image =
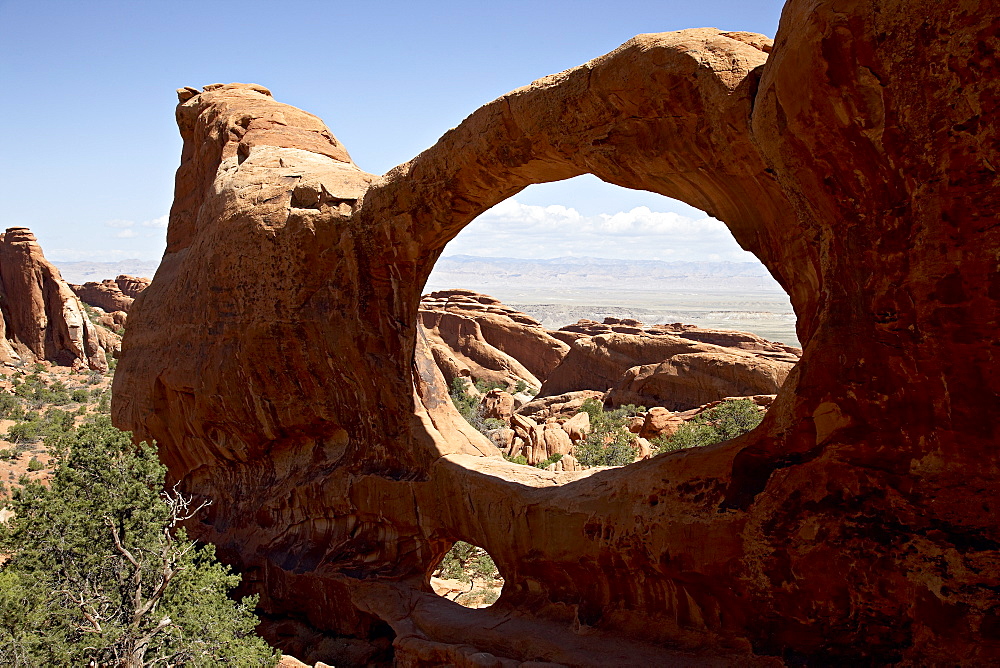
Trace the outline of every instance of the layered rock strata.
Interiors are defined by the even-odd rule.
[[[541,387],[540,396],[555,395],[586,389],[609,392],[605,400],[609,405],[633,404],[662,406],[674,410],[686,410],[724,397],[776,393],[790,372],[797,357],[783,351],[777,353],[726,347],[695,341],[662,331],[651,334],[637,327],[628,327],[635,332],[588,335],[581,336],[573,341],[567,354]],[[732,336],[754,336],[733,331]]]
[[[178,118],[184,145],[164,259],[150,287],[135,301],[115,385],[115,423],[157,441],[173,481],[216,502],[190,530],[245,573],[245,590],[260,592],[267,636],[300,658],[346,665],[396,661],[399,665],[759,665],[828,663],[987,664],[1000,653],[1000,504],[996,483],[1000,470],[1000,366],[994,345],[1000,298],[996,102],[1000,96],[991,47],[1000,37],[994,4],[790,0],[772,50],[764,37],[706,29],[637,37],[606,56],[514,91],[477,111],[414,160],[379,178],[362,172],[317,118],[276,102],[259,86],[234,85],[182,90]],[[418,327],[419,290],[444,246],[478,214],[530,184],[584,174],[678,198],[723,220],[742,247],[756,254],[790,294],[804,351],[757,431],[727,443],[665,455],[619,469],[556,473],[508,464],[461,429]],[[483,547],[493,556],[506,583],[498,602],[470,611],[432,594],[428,576],[457,539]]]
[[[421,298],[419,316],[435,358],[448,381],[459,376],[514,386],[520,381],[537,389],[562,359],[570,347],[555,338],[537,321],[491,297],[466,290],[448,290],[430,293]]]
[[[46,260],[33,233],[26,228],[14,227],[0,235],[0,309],[3,317],[0,327],[0,362],[31,362],[44,360],[78,369],[107,370],[105,351],[117,346],[117,338],[111,331],[102,341],[100,328],[91,323],[81,303],[55,267]]]
[[[115,279],[106,279],[100,282],[87,282],[81,285],[69,284],[73,291],[83,302],[91,306],[99,308],[108,313],[117,312],[127,313],[133,301],[149,284],[149,279],[121,274]]]

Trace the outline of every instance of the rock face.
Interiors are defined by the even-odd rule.
[[[673,410],[689,409],[724,397],[776,393],[793,367],[794,354],[783,351],[761,351],[724,347],[692,340],[658,330],[643,330],[636,324],[628,332],[579,336],[573,341],[567,355],[551,373],[541,389],[540,397],[585,389],[600,391],[611,389],[606,401],[611,405],[633,404],[663,406]],[[754,336],[732,331],[731,336]]]
[[[149,284],[151,279],[143,277],[138,277],[122,274],[116,277],[115,282],[122,293],[126,296],[135,299]]]
[[[114,347],[117,337],[112,332],[102,343],[98,328],[90,322],[80,301],[62,278],[58,270],[46,260],[33,234],[26,228],[14,227],[0,235],[0,307],[4,319],[0,327],[0,362],[30,362],[44,360],[78,369],[107,370],[104,344]]]
[[[993,344],[1000,315],[997,79],[992,61],[998,30],[994,3],[790,0],[772,50],[764,37],[706,29],[637,37],[609,55],[517,90],[479,109],[419,157],[379,178],[362,172],[317,118],[274,101],[260,86],[234,85],[182,90],[178,118],[184,145],[163,264],[134,304],[115,383],[115,423],[157,440],[173,481],[216,502],[190,530],[245,573],[244,589],[261,593],[268,637],[298,657],[343,665],[504,665],[543,661],[574,665],[775,665],[784,657],[797,664],[989,664],[1000,652],[1000,450],[1000,359]],[[584,174],[678,198],[725,221],[741,246],[755,253],[790,294],[804,351],[757,431],[724,444],[659,456],[624,468],[582,472],[538,471],[504,462],[493,447],[462,431],[418,324],[419,290],[444,246],[475,216],[530,184]],[[432,593],[427,578],[457,539],[486,548],[506,581],[501,598],[490,608],[466,611]]]
[[[149,285],[149,278],[139,278],[126,275],[119,275],[115,280],[106,279],[101,282],[87,282],[81,285],[70,284],[70,286],[77,296],[86,304],[100,308],[107,312],[127,312],[135,298]]]
[[[431,293],[421,298],[419,316],[435,358],[448,381],[457,376],[470,376],[477,380],[484,380],[514,385],[519,380],[537,389],[548,375],[559,363],[568,350],[568,346],[554,337],[536,321],[528,316],[502,304],[499,300],[467,290],[448,290]]]
[[[107,312],[114,312],[118,311],[127,312],[135,298],[124,294],[116,282],[110,279],[106,279],[100,283],[92,281],[79,285],[74,284],[70,285],[75,294],[85,303],[91,306],[97,307]]]

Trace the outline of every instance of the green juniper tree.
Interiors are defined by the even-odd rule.
[[[192,542],[178,525],[204,508],[176,490],[162,492],[165,471],[151,446],[134,447],[128,434],[115,429],[105,416],[61,439],[60,462],[48,487],[31,481],[12,498],[13,519],[0,528],[0,551],[10,557],[0,568],[0,666],[85,665],[131,668],[146,666],[274,666],[280,656],[255,634],[255,596],[236,602],[226,596],[241,578],[216,560],[213,547]]]
[[[726,400],[718,405],[703,412],[681,425],[672,436],[656,438],[651,444],[657,454],[695,447],[700,447],[735,438],[756,428],[763,419],[763,412],[749,399]]]

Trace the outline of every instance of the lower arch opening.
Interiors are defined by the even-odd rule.
[[[500,597],[504,584],[504,579],[492,557],[485,549],[464,541],[456,541],[430,573],[429,584],[435,594],[469,608],[489,608]]]

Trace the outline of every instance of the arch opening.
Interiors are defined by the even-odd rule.
[[[756,257],[740,248],[727,226],[697,209],[655,193],[626,189],[587,175],[560,182],[534,185],[480,215],[451,242],[428,279],[419,312],[422,331],[459,412],[510,461],[556,472],[625,465],[661,454],[736,438],[756,428],[802,352],[780,340],[795,338],[795,318],[788,295]],[[570,199],[574,191],[587,193],[579,202]]]
[[[431,570],[428,583],[435,594],[469,608],[484,608],[492,606],[500,597],[505,581],[491,555],[483,548],[464,541],[456,541]]]

